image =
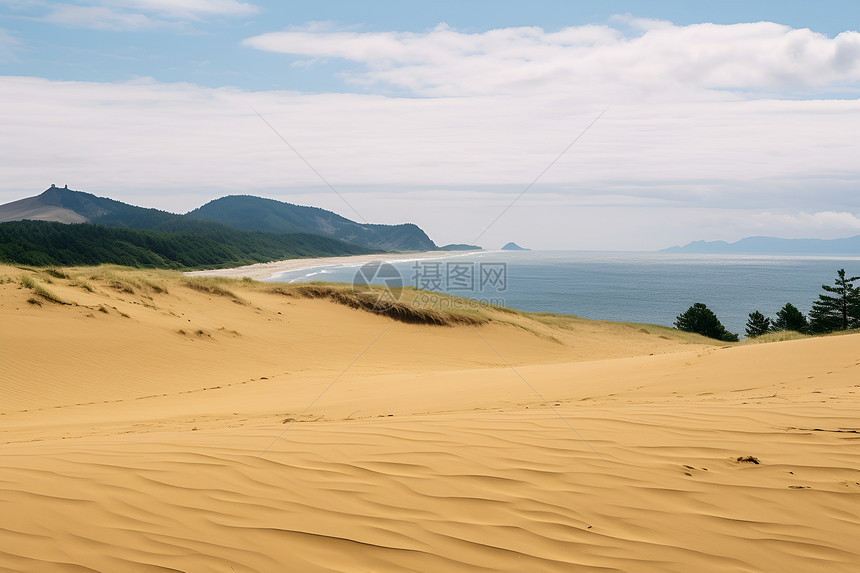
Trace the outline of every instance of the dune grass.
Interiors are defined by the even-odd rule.
[[[750,344],[756,344],[787,341],[792,340],[798,340],[812,337],[812,335],[800,333],[795,331],[773,331],[756,337],[746,338],[744,342]]]
[[[27,288],[33,291],[33,294],[46,300],[57,304],[68,305],[72,303],[67,302],[51,291],[38,284],[33,277],[26,275],[21,275],[19,279],[19,283],[23,288]],[[37,304],[31,301],[39,299],[31,299],[27,301],[33,304]]]
[[[96,292],[93,286],[86,281],[82,279],[75,279],[70,282],[70,286],[75,286],[92,293]]]
[[[58,304],[65,305],[69,305],[71,304],[58,296],[54,293],[37,284],[33,289],[33,293],[51,302]]]
[[[87,280],[103,284],[116,291],[128,294],[134,294],[141,291],[149,293],[162,294],[169,293],[164,283],[181,275],[173,271],[149,270],[144,271],[113,265],[103,265],[96,267],[82,267],[79,272],[69,271],[70,277],[82,288],[89,291]]]
[[[55,278],[62,279],[70,279],[69,275],[60,269],[53,267],[45,268],[43,272]]]
[[[168,285],[176,284],[204,294],[226,298],[243,305],[251,304],[239,294],[243,292],[261,292],[298,298],[323,299],[351,308],[391,318],[403,323],[442,326],[469,325],[475,326],[489,323],[493,312],[518,315],[519,311],[484,304],[468,299],[423,291],[410,287],[391,291],[380,286],[372,285],[362,291],[356,291],[351,284],[319,283],[307,283],[294,285],[265,283],[245,277],[238,279],[219,277],[187,277],[176,271],[130,269],[113,265],[103,265],[96,267],[35,269],[31,268],[21,269],[39,274],[43,282],[53,277],[61,281],[68,281],[68,285],[98,294],[101,287],[123,294],[152,298],[144,293],[168,294]],[[41,286],[30,273],[20,275],[18,282],[22,287],[31,289],[39,298],[62,304],[69,304],[57,295]],[[107,312],[103,304],[97,310]]]
[[[94,267],[87,278],[90,280],[101,283],[110,288],[118,292],[129,294],[134,294],[136,288],[141,288],[141,283],[135,278],[128,275],[132,274],[128,272],[123,272],[109,266]]]
[[[95,294],[106,295],[102,288],[151,300],[154,295],[169,294],[169,286],[179,285],[204,294],[226,298],[238,304],[250,305],[240,294],[263,293],[299,298],[322,299],[351,308],[388,317],[403,323],[442,326],[470,325],[476,326],[494,322],[524,329],[538,336],[549,336],[539,325],[553,329],[573,331],[592,321],[575,316],[552,313],[529,313],[490,303],[422,290],[410,285],[393,291],[376,285],[357,290],[352,284],[316,282],[293,284],[261,282],[247,277],[239,278],[187,276],[178,271],[151,269],[142,270],[112,265],[102,265],[95,267],[60,268],[56,267],[39,268],[23,266],[16,267],[25,272],[16,277],[0,277],[0,282],[18,283],[20,287],[32,290],[35,297],[31,300],[43,300],[66,305],[72,304],[40,284],[65,283]],[[646,324],[602,321],[618,329],[634,329],[644,334],[688,343],[730,346],[739,343],[719,343],[692,333],[686,333],[670,327]],[[817,335],[784,331],[769,333],[753,339],[747,339],[739,344],[757,344],[802,339]],[[847,332],[837,332],[830,335],[839,335]],[[103,306],[98,311],[107,312]]]
[[[748,344],[757,344],[798,340],[813,338],[848,335],[860,333],[860,329],[854,329],[852,330],[842,330],[825,333],[802,333],[794,331],[772,331],[757,337],[744,339],[743,343]]]
[[[239,304],[246,304],[248,303],[231,290],[225,287],[230,285],[242,283],[243,279],[231,279],[220,277],[192,277],[183,279],[183,285],[193,290],[207,294],[229,298]]]
[[[582,318],[574,315],[568,315],[553,313],[531,313],[507,310],[517,313],[550,327],[565,330],[574,330],[586,323],[593,323],[598,322],[613,326],[620,329],[635,330],[643,334],[656,336],[666,340],[674,340],[694,344],[701,344],[727,346],[734,343],[727,343],[708,338],[695,333],[685,332],[671,327],[642,323],[603,321]]]
[[[140,281],[144,289],[148,289],[148,290],[157,294],[170,294],[163,282],[152,280],[145,278],[141,278]]]
[[[490,318],[478,311],[451,304],[446,307],[437,300],[435,305],[425,300],[420,300],[415,294],[422,292],[409,289],[400,289],[392,291],[380,286],[373,285],[360,291],[354,290],[350,284],[325,283],[315,282],[294,285],[288,284],[281,284],[265,287],[267,293],[300,298],[325,299],[351,308],[385,316],[404,323],[443,326],[468,325],[478,326],[489,322]],[[453,301],[458,298],[445,295],[438,295]]]

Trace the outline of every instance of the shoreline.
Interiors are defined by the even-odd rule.
[[[352,255],[335,257],[300,258],[269,262],[224,269],[218,269],[184,272],[185,276],[215,276],[229,278],[241,278],[248,277],[255,280],[271,279],[277,274],[319,267],[328,267],[346,264],[365,263],[377,261],[394,262],[409,260],[421,260],[452,257],[470,253],[481,253],[487,251],[422,251],[424,252],[371,254],[363,255]]]

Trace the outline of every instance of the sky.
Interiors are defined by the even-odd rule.
[[[734,240],[753,235],[831,238],[860,235],[860,4],[856,0],[719,2],[380,1],[138,0],[0,1],[0,204],[32,196],[55,184],[148,207],[183,213],[223,195],[248,194],[322,207],[365,223],[417,223],[438,243],[475,243],[491,250],[511,241],[536,249],[652,250],[696,240]]]

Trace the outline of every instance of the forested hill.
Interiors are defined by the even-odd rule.
[[[418,226],[410,223],[391,225],[359,223],[323,209],[297,205],[251,196],[230,196],[215,200],[184,215],[135,206],[111,199],[52,185],[40,195],[0,205],[0,223],[21,220],[37,220],[67,223],[90,223],[108,226],[161,231],[210,231],[213,225],[230,227],[242,231],[256,231],[280,234],[303,233],[314,234],[344,241],[368,249],[387,251],[416,251],[437,250],[437,246]]]
[[[187,214],[176,214],[156,209],[139,207],[96,195],[53,185],[39,195],[0,205],[0,262],[33,265],[82,265],[112,263],[133,266],[180,268],[225,267],[290,258],[336,256],[388,251],[418,251],[439,249],[434,242],[415,224],[385,225],[358,223],[324,209],[300,206],[252,196],[233,196],[215,200]]]
[[[177,229],[172,231],[115,227],[83,223],[69,224],[55,222],[26,220],[0,223],[0,262],[40,266],[72,266],[108,263],[136,267],[152,267],[182,269],[205,268],[222,268],[292,258],[364,254],[374,251],[331,238],[308,234],[282,234],[240,231],[216,224],[201,226],[193,222],[186,222],[190,230],[181,230],[182,225],[175,221],[171,222]]]
[[[324,234],[368,248],[390,251],[418,251],[437,250],[437,246],[418,226],[410,223],[391,225],[360,223],[321,208],[302,206],[264,198],[243,195],[222,197],[188,213],[189,217],[219,222],[241,230],[287,233],[300,232]]]

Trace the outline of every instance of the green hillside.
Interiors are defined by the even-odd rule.
[[[437,245],[415,224],[386,225],[359,223],[320,208],[303,206],[252,196],[228,196],[210,202],[188,213],[188,217],[216,221],[241,230],[283,233],[301,232],[323,234],[368,248],[391,251],[416,251],[437,250]]]
[[[91,224],[67,224],[52,222],[24,220],[0,224],[0,262],[40,266],[72,266],[108,263],[136,267],[152,267],[181,269],[229,267],[281,259],[363,254],[373,251],[332,238],[308,234],[281,234],[241,231],[217,224],[200,224],[194,221],[166,221],[163,226],[173,230],[132,229]]]

